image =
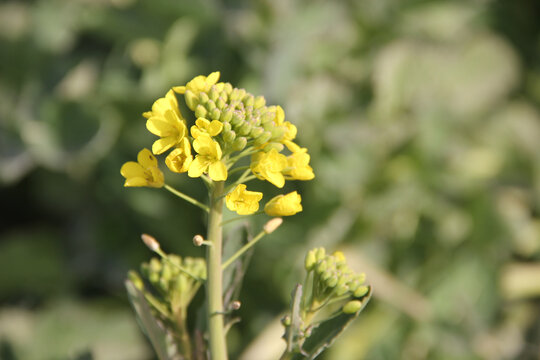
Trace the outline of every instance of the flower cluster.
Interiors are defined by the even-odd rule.
[[[170,151],[165,160],[166,165],[173,173],[184,173],[193,178],[201,177],[207,181],[228,181],[226,206],[241,215],[249,215],[258,211],[262,193],[247,190],[245,183],[254,179],[266,180],[281,189],[287,180],[310,180],[315,178],[307,150],[294,143],[298,128],[285,119],[285,114],[281,106],[268,106],[263,96],[254,96],[243,89],[235,88],[229,83],[219,82],[219,71],[206,76],[197,76],[184,86],[173,87],[164,97],[155,101],[150,111],[143,114],[146,119],[146,128],[160,138],[152,144],[152,154],[157,155]],[[145,186],[160,187],[164,185],[163,175],[157,166],[157,161],[148,150],[142,150],[138,164],[130,161],[122,167],[121,173],[126,179],[125,186]],[[271,199],[263,209],[270,216],[286,216],[293,215],[302,210],[300,194],[294,192]],[[181,112],[176,94],[183,95],[186,105],[193,113],[195,120],[190,127]],[[244,159],[248,159],[249,165],[237,166]],[[230,177],[244,169],[243,174]]]

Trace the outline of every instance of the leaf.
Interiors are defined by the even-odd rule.
[[[161,327],[151,312],[150,308],[142,292],[138,290],[130,280],[126,280],[125,285],[128,293],[129,299],[135,311],[138,322],[143,331],[147,336],[155,351],[157,356],[161,360],[169,360],[167,342],[166,338],[167,334]]]
[[[287,343],[287,347],[286,352],[290,353],[296,351],[300,348],[299,341],[302,337],[301,331],[302,321],[300,313],[301,300],[302,296],[302,285],[297,284],[292,294],[291,309],[291,324],[287,327],[286,332],[284,336]]]
[[[339,314],[327,320],[323,321],[318,325],[312,329],[311,334],[304,342],[302,346],[302,353],[296,353],[292,360],[302,360],[306,359],[310,360],[314,359],[327,348],[331,346],[335,340],[360,313],[369,301],[371,297],[372,291],[370,286],[368,293],[361,299],[362,303],[362,307],[354,314],[346,314],[340,311]]]

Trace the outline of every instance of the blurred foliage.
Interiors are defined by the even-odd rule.
[[[126,272],[151,256],[138,239],[141,232],[153,234],[168,251],[187,256],[200,255],[189,239],[204,228],[199,213],[157,189],[123,189],[119,167],[154,139],[146,132],[141,114],[171,86],[219,69],[224,79],[265,95],[269,103],[282,104],[288,119],[301,129],[298,142],[309,147],[316,180],[300,185],[306,211],[290,219],[256,250],[241,296],[243,320],[229,335],[235,358],[253,340],[243,359],[260,359],[285,346],[276,319],[288,305],[290,290],[299,278],[304,251],[316,246],[343,250],[354,270],[366,272],[375,298],[341,340],[326,355],[326,359],[511,359],[537,359],[540,345],[540,114],[540,4],[535,1],[352,0],[337,2],[315,0],[240,1],[37,0],[0,2],[0,195],[4,211],[0,225],[0,359],[112,358],[151,359],[150,351],[129,312],[123,282]],[[200,198],[204,191],[186,178],[169,175],[169,182]]]

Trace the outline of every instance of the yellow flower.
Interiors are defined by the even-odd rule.
[[[141,187],[146,186],[159,188],[164,185],[164,178],[163,174],[158,167],[157,159],[152,154],[149,150],[145,148],[138,153],[137,162],[130,161],[125,163],[122,167],[120,172],[126,179],[124,186],[129,187]]]
[[[191,151],[191,147],[188,138],[184,137],[180,143],[179,147],[173,150],[167,157],[165,161],[166,164],[169,169],[174,172],[179,173],[187,172],[193,159]]]
[[[223,123],[217,120],[210,121],[204,118],[198,118],[195,123],[197,125],[191,126],[191,134],[193,138],[197,138],[200,134],[205,133],[213,137],[218,135],[222,131],[223,127]]]
[[[255,213],[259,208],[259,202],[262,198],[263,194],[261,192],[247,191],[245,184],[239,184],[233,191],[226,196],[226,205],[228,209],[232,211],[236,211],[240,215],[249,215]]]
[[[282,216],[290,216],[302,211],[301,196],[295,191],[285,195],[279,195],[270,200],[265,206],[264,210],[266,214],[277,217]]]
[[[221,161],[222,153],[219,143],[213,140],[208,134],[202,133],[193,142],[193,147],[198,154],[189,167],[188,176],[193,177],[200,177],[204,172],[208,171],[208,174],[213,181],[224,181],[227,177],[227,170],[223,162]]]
[[[171,89],[165,97],[159,99],[154,102],[151,112],[147,112],[143,114],[147,118],[146,127],[152,133],[162,138],[155,141],[152,147],[153,154],[160,154],[177,145],[187,135],[187,128],[184,120],[178,108],[178,104],[174,94]]]
[[[281,154],[275,149],[272,149],[268,152],[259,152],[253,155],[250,167],[252,171],[259,179],[268,181],[280,188],[284,187],[285,179],[282,172],[287,166],[287,159],[285,155]]]
[[[290,121],[285,121],[283,124],[287,129],[286,133],[285,133],[282,141],[284,142],[286,141],[290,141],[294,140],[297,134],[297,130],[296,126],[289,122]]]
[[[180,94],[184,94],[188,90],[192,91],[193,93],[197,94],[201,92],[208,92],[212,85],[215,85],[219,79],[220,75],[220,72],[213,72],[207,76],[200,75],[194,78],[190,81],[184,86],[179,86],[173,87],[174,91]]]
[[[287,168],[283,172],[287,179],[294,180],[312,180],[315,176],[312,169],[310,165],[309,167],[310,156],[307,152],[307,149],[303,148],[298,151],[294,153],[287,157],[288,164]]]

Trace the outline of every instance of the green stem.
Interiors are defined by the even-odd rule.
[[[263,229],[255,238],[254,238],[246,244],[233,255],[221,266],[222,270],[224,270],[239,257],[242,255],[260,240],[263,236],[267,234]]]
[[[264,214],[264,211],[260,211],[249,215],[243,215],[237,216],[228,220],[222,222],[221,225],[222,226],[240,220],[245,219],[251,216],[259,215]]]
[[[193,198],[177,190],[166,184],[165,183],[164,188],[175,195],[192,204],[199,207],[204,210],[204,211],[209,212],[209,208],[205,205]]]
[[[208,246],[206,255],[207,261],[207,295],[209,338],[210,352],[212,360],[227,360],[227,349],[224,329],[222,287],[222,269],[221,265],[222,259],[222,227],[221,227],[223,207],[223,201],[222,194],[224,190],[224,182],[215,182],[214,187],[210,199],[210,205],[207,240],[211,242],[213,246]]]

